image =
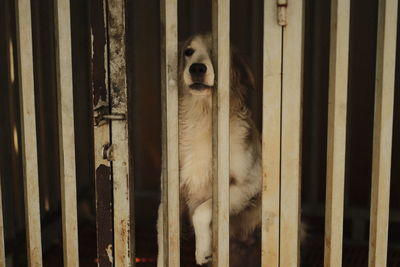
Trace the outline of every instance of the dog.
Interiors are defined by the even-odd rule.
[[[212,96],[216,83],[214,69],[211,57],[212,38],[211,34],[201,34],[190,37],[180,48],[179,55],[179,154],[181,214],[187,213],[194,229],[196,250],[195,254],[196,264],[203,265],[210,261],[212,252],[211,244],[212,238],[211,222],[212,218],[212,187],[213,182],[212,171]],[[248,66],[236,50],[232,48],[230,64],[230,185],[230,232],[231,248],[236,246],[232,246],[232,242],[250,247],[255,242],[254,233],[259,231],[261,222],[261,194],[262,178],[261,155],[261,141],[259,133],[251,117],[251,113],[246,100],[250,91],[255,89],[254,77]],[[158,234],[158,267],[162,266],[163,252],[163,202],[159,205],[157,226]]]

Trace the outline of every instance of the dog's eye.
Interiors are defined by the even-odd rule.
[[[191,48],[187,48],[184,52],[185,56],[189,57],[193,55],[194,51],[195,50]]]

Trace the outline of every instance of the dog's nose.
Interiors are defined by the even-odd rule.
[[[207,68],[205,64],[199,63],[194,63],[190,66],[189,71],[192,75],[198,75],[200,76],[205,74],[207,70]]]

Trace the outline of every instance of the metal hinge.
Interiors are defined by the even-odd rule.
[[[126,120],[126,115],[122,113],[115,113],[109,114],[109,107],[107,106],[101,106],[93,110],[94,125],[96,126],[100,126],[106,123],[107,123],[108,120]]]
[[[280,26],[286,26],[287,24],[287,10],[288,0],[277,0],[277,21]]]

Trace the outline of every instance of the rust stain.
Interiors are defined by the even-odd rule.
[[[120,228],[121,230],[119,239],[125,242],[127,241],[126,237],[125,220],[121,220],[120,223]],[[119,260],[119,262],[124,262],[125,256],[124,250],[120,250],[118,254],[117,252],[117,256]]]
[[[105,165],[101,164],[96,170],[96,208],[97,240],[97,246],[99,262],[99,266],[112,266],[113,253],[112,249],[113,239],[113,221],[112,190],[113,190],[111,178],[111,168]]]
[[[126,237],[126,224],[125,220],[121,220],[120,223],[122,231],[121,232],[121,238],[124,240]]]
[[[93,38],[93,44],[92,51],[93,49],[92,60],[92,75],[93,97],[93,105],[96,106],[100,100],[105,101],[107,100],[106,75],[105,64],[106,42],[106,29],[104,19],[104,11],[103,0],[92,0],[91,17],[91,26]]]

